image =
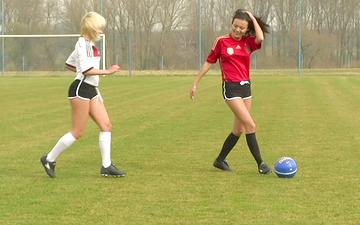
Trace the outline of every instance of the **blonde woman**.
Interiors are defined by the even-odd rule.
[[[97,124],[100,130],[99,137],[99,145],[102,161],[100,172],[101,176],[109,176],[120,177],[125,176],[124,172],[116,168],[112,162],[110,157],[111,147],[111,132],[112,126],[105,106],[101,95],[98,88],[99,84],[99,75],[110,75],[115,73],[121,68],[117,65],[113,65],[108,69],[103,70],[99,69],[100,61],[100,52],[95,46],[94,42],[100,40],[100,35],[103,31],[106,25],[106,21],[104,17],[95,12],[89,12],[81,19],[81,35],[75,45],[75,48],[66,61],[66,68],[76,73],[75,79],[71,84],[68,91],[68,97],[71,106],[72,124],[71,130],[61,137],[49,153],[41,157],[40,161],[44,168],[47,175],[53,179],[55,176],[55,170],[56,160],[60,154],[68,148],[78,139],[82,136],[85,130],[89,116]]]

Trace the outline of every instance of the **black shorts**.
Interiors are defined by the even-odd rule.
[[[222,90],[223,92],[222,93],[225,100],[230,100],[239,98],[243,99],[247,99],[251,98],[251,86],[250,81],[232,82],[228,82],[224,81],[223,84]]]
[[[71,84],[68,91],[68,98],[71,99],[78,97],[79,98],[86,100],[90,100],[100,95],[98,90],[97,87],[84,82],[84,81],[76,79]]]

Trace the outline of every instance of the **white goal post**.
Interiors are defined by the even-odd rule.
[[[3,51],[5,47],[4,44],[4,39],[7,38],[27,38],[25,37],[34,38],[43,38],[62,37],[78,37],[81,35],[77,34],[48,34],[20,35],[1,35],[0,33],[0,37],[2,40],[2,48],[1,46],[2,52],[1,51],[2,56],[2,60],[4,60],[4,51]],[[102,69],[106,69],[106,41],[105,34],[101,34],[102,50],[101,49],[102,59]],[[4,61],[2,63],[4,66]]]

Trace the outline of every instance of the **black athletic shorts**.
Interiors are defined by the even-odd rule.
[[[247,99],[251,98],[251,86],[250,81],[232,82],[228,82],[224,81],[223,84],[222,90],[223,92],[222,93],[225,100],[230,100],[239,98],[243,99]]]
[[[97,87],[84,82],[84,81],[76,79],[71,84],[68,91],[68,98],[71,99],[78,97],[79,98],[86,100],[90,100],[100,95],[99,94]]]

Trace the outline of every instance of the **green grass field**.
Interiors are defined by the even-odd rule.
[[[98,130],[93,121],[89,123],[85,135],[57,159],[57,179],[51,179],[46,176],[39,162],[40,156],[47,152],[70,127],[70,108],[66,97],[68,85],[74,77],[0,77],[1,108],[0,113],[0,224],[35,224],[93,224],[136,225],[183,224],[236,225],[242,224],[257,225],[316,225],[359,224],[360,218],[359,168],[360,164],[360,76],[308,75],[299,77],[286,75],[267,75],[263,72],[259,75],[253,75],[253,116],[257,124],[257,136],[264,159],[271,165],[281,156],[292,156],[298,163],[298,172],[293,179],[279,179],[273,172],[270,176],[259,175],[243,136],[228,158],[234,172],[226,173],[213,169],[212,163],[232,126],[232,115],[222,100],[219,76],[206,76],[200,84],[196,103],[191,102],[187,96],[193,77],[189,76],[143,76],[102,78],[101,90],[113,124],[112,158],[116,165],[127,172],[127,177],[118,179],[99,177],[100,161],[98,146]]]

